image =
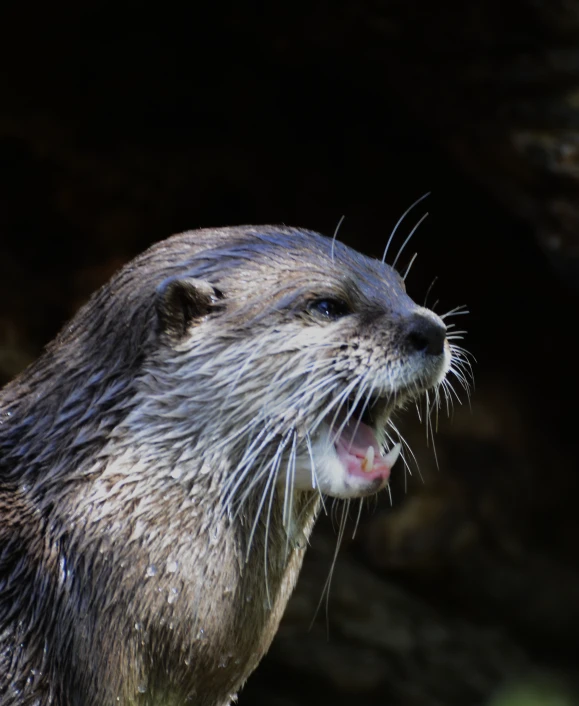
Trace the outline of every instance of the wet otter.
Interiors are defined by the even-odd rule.
[[[194,703],[198,706],[226,706],[268,649],[299,572],[305,547],[322,495],[349,498],[374,493],[385,486],[399,450],[385,431],[391,410],[442,381],[450,366],[450,348],[442,320],[407,297],[401,277],[389,267],[315,233],[283,227],[244,227],[188,232],[159,243],[131,262],[94,296],[32,366],[0,392],[0,705],[44,705]]]

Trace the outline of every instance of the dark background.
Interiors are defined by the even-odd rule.
[[[451,424],[443,419],[437,441],[439,470],[413,412],[404,426],[423,472],[406,479],[401,465],[393,485],[393,508],[385,497],[362,520],[358,534],[342,548],[328,606],[308,630],[328,572],[336,536],[329,519],[322,518],[299,586],[275,645],[239,700],[247,706],[327,703],[368,705],[577,704],[575,675],[579,632],[577,366],[579,219],[576,211],[579,171],[579,10],[576,2],[448,3],[442,8],[416,0],[407,2],[321,2],[263,5],[227,4],[196,10],[194,4],[60,3],[5,5],[0,14],[0,384],[33,359],[87,296],[124,262],[153,242],[180,230],[247,223],[286,223],[332,234],[343,214],[340,240],[380,258],[390,231],[404,210],[427,191],[433,192],[403,223],[393,253],[425,210],[430,214],[401,257],[402,272],[415,251],[420,253],[407,282],[411,295],[420,303],[436,276],[429,302],[440,312],[466,303],[469,313],[456,321],[469,331],[464,343],[475,358],[476,389],[470,404],[461,388]]]

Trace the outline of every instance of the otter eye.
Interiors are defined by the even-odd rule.
[[[316,300],[310,303],[308,310],[312,313],[316,314],[330,320],[334,320],[347,315],[351,313],[351,310],[347,303],[340,299],[328,298]]]

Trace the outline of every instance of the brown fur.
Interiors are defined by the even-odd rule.
[[[432,358],[410,350],[405,330],[421,311],[406,295],[400,278],[389,268],[315,234],[286,228],[250,227],[186,233],[160,243],[130,263],[91,299],[35,363],[0,393],[0,706],[109,706],[113,704],[194,703],[198,706],[226,706],[268,649],[296,581],[319,502],[315,491],[293,490],[291,528],[285,517],[284,494],[260,468],[279,451],[285,464],[293,444],[303,456],[305,434],[334,393],[306,393],[307,365],[327,364],[341,387],[359,369],[382,375],[392,368],[398,376],[397,401],[436,382]],[[325,324],[307,311],[312,298],[334,296],[347,300],[354,315]],[[270,428],[264,448],[243,465],[248,446]],[[305,345],[304,329],[328,344]],[[228,479],[240,477],[235,493]]]

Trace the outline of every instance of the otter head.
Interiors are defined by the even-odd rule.
[[[312,491],[344,499],[372,494],[384,487],[401,448],[387,431],[393,410],[440,384],[449,369],[451,356],[445,325],[436,314],[413,303],[399,274],[387,265],[315,233],[285,228],[250,228],[226,229],[208,236],[187,234],[197,251],[178,272],[174,272],[157,285],[157,310],[162,344],[145,363],[141,386],[141,401],[129,424],[135,424],[135,431],[146,427],[148,439],[161,438],[174,449],[196,446],[196,457],[226,473],[221,489],[221,501],[228,507],[241,507],[254,493]],[[183,477],[198,470],[184,465],[174,472]]]

